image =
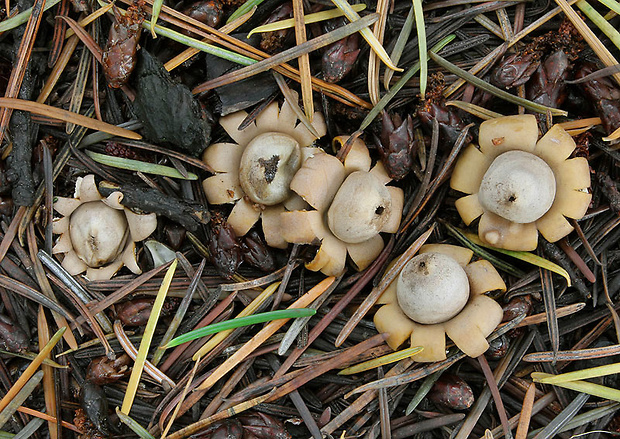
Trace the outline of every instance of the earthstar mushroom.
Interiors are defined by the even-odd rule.
[[[374,322],[378,332],[390,334],[386,342],[395,350],[409,338],[412,346],[420,346],[425,349],[414,357],[419,362],[440,361],[446,359],[446,334],[467,356],[476,357],[484,353],[489,347],[486,339],[502,320],[503,312],[500,304],[484,294],[493,290],[506,291],[506,285],[493,266],[486,259],[469,263],[474,253],[466,248],[443,244],[423,245],[418,254],[409,261],[379,299],[378,303],[383,305],[374,315]]]
[[[319,150],[303,163],[291,182],[291,189],[315,210],[307,208],[285,211],[280,216],[282,235],[286,242],[301,244],[320,244],[319,248],[314,258],[305,265],[309,270],[318,271],[330,276],[337,276],[344,272],[347,254],[359,270],[366,268],[382,251],[384,243],[380,233],[396,233],[401,220],[404,197],[402,189],[385,185],[391,181],[380,161],[373,168],[368,150],[363,140],[356,139],[344,161]],[[333,142],[343,144],[348,137],[337,137]]]
[[[591,199],[589,166],[586,157],[569,158],[577,146],[572,137],[558,125],[554,125],[545,135],[538,139],[538,126],[534,115],[519,115],[502,117],[485,121],[480,126],[479,147],[473,144],[464,149],[455,166],[450,184],[453,189],[470,194],[457,200],[455,206],[467,226],[480,217],[478,231],[480,239],[491,246],[512,250],[530,251],[536,248],[539,231],[549,242],[554,242],[569,234],[574,229],[566,218],[579,219],[585,215]]]
[[[97,189],[93,174],[76,180],[75,198],[58,197],[54,204],[54,209],[64,217],[53,220],[53,233],[61,235],[52,250],[53,254],[63,254],[62,266],[73,276],[84,272],[89,280],[108,280],[124,265],[136,274],[140,274],[141,270],[137,263],[135,243],[145,239],[157,228],[156,214],[137,214],[126,208],[120,203],[123,196],[121,192],[115,192],[106,198],[102,197]]]
[[[218,143],[210,145],[203,154],[203,161],[215,171],[214,175],[203,181],[203,188],[210,204],[235,204],[227,220],[238,236],[244,236],[261,217],[263,231],[268,245],[278,248],[284,248],[289,244],[281,238],[278,215],[285,209],[303,208],[307,205],[290,190],[291,181],[303,162],[318,149],[311,147],[316,138],[306,126],[300,123],[289,102],[285,100],[281,109],[275,101],[262,111],[255,120],[242,130],[237,128],[248,116],[247,112],[241,111],[222,117],[219,122],[235,143]],[[312,125],[316,133],[323,136],[327,130],[321,113],[315,113]]]

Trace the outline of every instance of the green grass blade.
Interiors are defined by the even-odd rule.
[[[96,162],[105,165],[121,169],[145,173],[158,175],[187,180],[197,180],[199,176],[188,171],[186,179],[177,169],[171,167],[119,157],[115,157],[97,153],[90,151],[85,151],[88,156]]]
[[[413,0],[413,6],[415,18],[417,36],[418,38],[419,59],[420,67],[420,91],[421,99],[425,100],[425,93],[427,85],[428,71],[428,56],[426,36],[425,25],[423,11],[422,0]]]
[[[273,320],[295,318],[313,316],[317,311],[309,308],[301,308],[299,309],[292,309],[272,311],[233,319],[210,325],[194,330],[175,338],[168,343],[164,348],[171,348],[190,341],[212,334],[222,331],[255,324],[260,323],[268,322]]]
[[[136,421],[129,416],[125,414],[116,406],[116,413],[121,421],[126,425],[137,435],[142,439],[156,439],[149,432]]]
[[[438,64],[445,69],[481,89],[495,96],[517,105],[523,106],[525,108],[535,112],[545,114],[549,111],[552,115],[559,116],[568,116],[566,111],[545,106],[511,94],[492,85],[470,73],[460,68],[438,55],[431,52],[430,57]]]

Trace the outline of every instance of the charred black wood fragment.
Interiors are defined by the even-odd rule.
[[[98,186],[99,191],[104,198],[116,191],[120,192],[124,195],[120,203],[129,208],[136,208],[146,212],[150,212],[162,215],[184,226],[187,230],[194,231],[202,224],[208,223],[210,216],[207,208],[198,203],[169,196],[158,191],[159,190],[125,186],[121,186],[107,181],[103,181]]]
[[[158,144],[166,144],[193,156],[198,156],[210,141],[211,133],[211,125],[206,112],[192,94],[188,87],[183,84],[175,82],[159,61],[145,50],[141,50],[138,55],[139,59],[133,81],[136,91],[136,98],[134,102],[134,110],[138,119],[143,123],[143,135],[151,141]]]

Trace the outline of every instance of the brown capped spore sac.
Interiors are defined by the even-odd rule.
[[[113,88],[119,88],[125,85],[136,66],[136,56],[142,27],[141,26],[145,18],[145,15],[142,9],[143,1],[138,1],[129,7],[124,15],[115,10],[115,20],[110,30],[107,42],[102,57],[102,61],[104,73],[109,86]]]

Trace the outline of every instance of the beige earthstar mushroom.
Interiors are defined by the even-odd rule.
[[[371,159],[367,148],[363,141],[357,138],[343,163],[333,156],[321,151],[316,152],[306,160],[291,182],[290,188],[314,209],[295,210],[283,212],[280,216],[282,235],[287,242],[301,244],[321,244],[314,259],[305,265],[311,271],[319,271],[329,276],[337,276],[344,272],[347,253],[359,271],[365,268],[379,255],[385,245],[379,232],[396,233],[401,220],[404,198],[402,189],[385,185],[391,180],[380,161],[371,169]],[[339,136],[333,142],[344,143],[348,138]]]
[[[99,194],[93,174],[77,179],[74,198],[57,197],[53,208],[64,217],[53,220],[53,233],[61,235],[53,249],[53,254],[65,254],[61,264],[70,274],[75,275],[85,272],[89,280],[108,280],[124,265],[136,274],[140,274],[141,270],[137,263],[135,243],[144,240],[156,229],[157,219],[154,213],[144,215],[135,213],[121,205],[122,193],[115,192],[104,198]]]
[[[310,147],[317,138],[299,121],[290,104],[285,100],[281,108],[275,102],[271,104],[260,113],[254,122],[242,130],[237,128],[249,114],[243,111],[237,112],[221,118],[219,123],[236,143],[218,143],[210,145],[203,154],[203,161],[215,170],[215,174],[203,181],[203,188],[210,204],[235,204],[227,221],[239,237],[245,235],[260,217],[267,244],[277,248],[284,248],[289,244],[281,238],[278,215],[285,209],[303,208],[306,204],[290,190],[290,182],[302,163],[318,148]],[[327,130],[321,113],[315,113],[312,125],[319,136],[323,136]]]
[[[591,200],[589,167],[587,159],[583,157],[569,158],[576,146],[571,136],[558,125],[554,125],[545,135],[538,139],[538,126],[534,115],[519,115],[496,118],[483,122],[480,127],[479,138],[480,146],[470,145],[463,151],[455,166],[450,183],[453,189],[470,194],[455,201],[456,208],[467,226],[480,216],[478,231],[481,240],[491,246],[512,250],[530,251],[536,248],[538,241],[538,230],[549,242],[554,242],[569,234],[574,229],[566,218],[579,219],[584,216]]]
[[[418,362],[434,362],[446,359],[446,334],[467,356],[476,357],[484,353],[489,347],[486,339],[502,320],[503,312],[501,306],[494,300],[484,294],[495,290],[506,291],[506,286],[501,277],[488,261],[482,260],[470,263],[473,252],[466,248],[443,244],[423,245],[418,254],[407,263],[376,303],[384,305],[374,315],[374,323],[379,333],[389,333],[387,344],[395,350],[409,338],[412,346],[419,346],[425,349],[414,357]]]

